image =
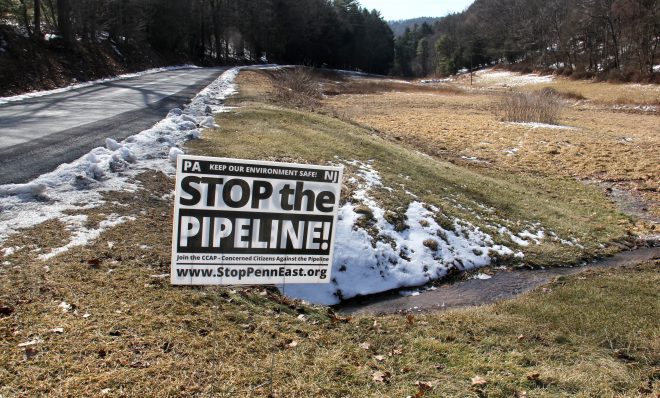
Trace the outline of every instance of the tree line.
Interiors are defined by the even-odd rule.
[[[408,76],[445,75],[453,74],[461,70],[496,64],[514,64],[532,69],[549,69],[578,77],[590,77],[598,75],[614,76],[624,80],[637,80],[654,76],[654,65],[660,64],[660,0],[476,0],[466,11],[441,18],[432,24],[423,23],[405,31],[395,42],[394,74]]]
[[[377,11],[362,8],[356,0],[77,0],[0,0],[0,24],[17,26],[23,33],[37,41],[43,41],[45,36],[50,40],[59,40],[69,47],[108,39],[117,45],[148,46],[159,53],[201,64],[214,64],[262,61],[355,69],[376,73],[388,73],[391,67],[393,56],[393,33]]]

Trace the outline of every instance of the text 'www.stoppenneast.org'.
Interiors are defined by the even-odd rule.
[[[176,272],[178,278],[193,277],[218,278],[231,278],[240,281],[245,278],[261,278],[314,277],[323,280],[327,278],[327,268],[282,267],[273,268],[247,267],[239,267],[235,268],[229,267],[218,267],[214,269],[205,268],[203,269],[177,269]]]

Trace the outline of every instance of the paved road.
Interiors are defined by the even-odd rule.
[[[109,137],[120,140],[150,127],[165,116],[171,108],[182,106],[220,75],[226,68],[189,68],[149,74],[130,79],[113,81],[51,95],[0,105],[0,184],[26,182],[41,174],[53,170],[60,164],[75,160],[95,147],[104,145],[105,138]]]

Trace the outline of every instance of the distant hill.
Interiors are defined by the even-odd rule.
[[[396,38],[397,37],[402,35],[407,27],[411,27],[412,28],[415,24],[420,25],[426,22],[430,25],[433,25],[434,22],[441,18],[435,17],[420,17],[406,20],[387,21],[394,34]]]

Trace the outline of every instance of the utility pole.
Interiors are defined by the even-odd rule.
[[[472,87],[473,83],[473,54],[471,50],[470,63],[470,84]]]

